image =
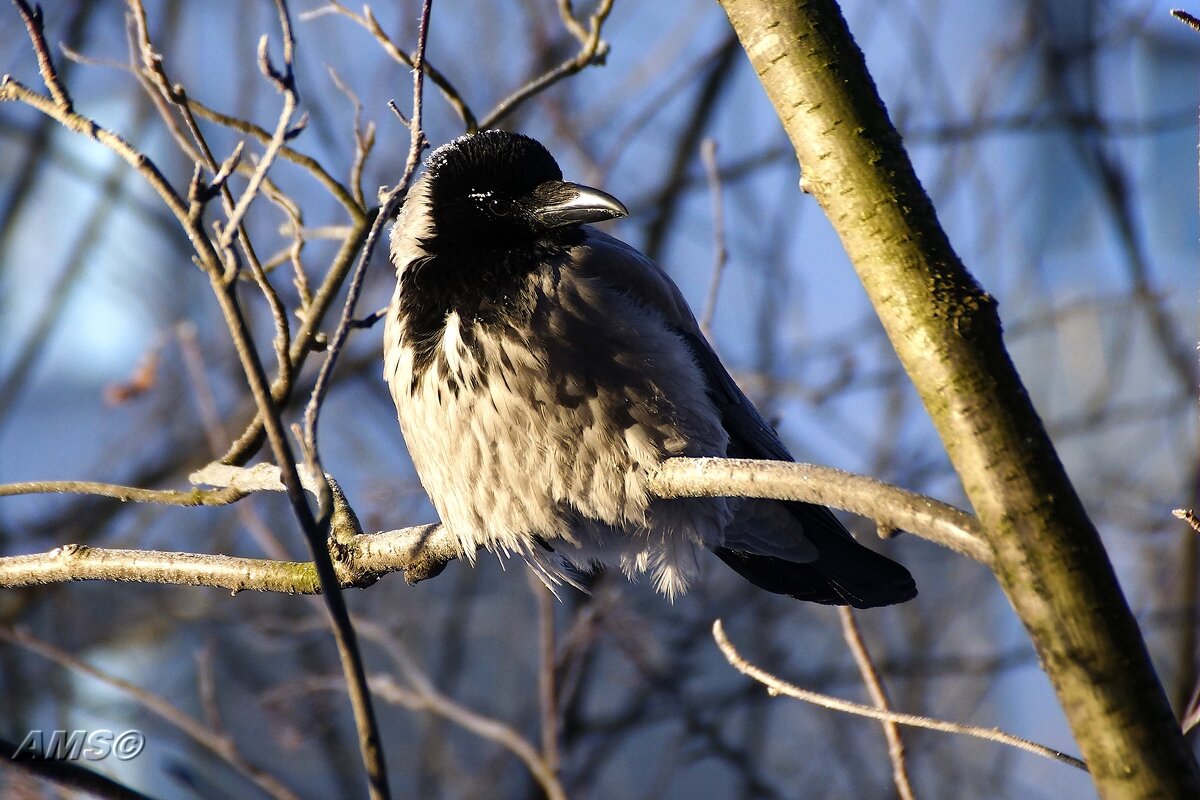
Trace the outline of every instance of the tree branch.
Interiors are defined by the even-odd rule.
[[[973,516],[938,501],[866,478],[828,468],[788,462],[679,458],[669,459],[651,479],[651,492],[658,497],[736,496],[809,502],[833,506],[876,519],[882,531],[903,529],[987,564],[990,556],[987,547],[978,536],[978,525]],[[234,591],[250,590],[311,594],[320,591],[313,564],[224,556],[132,550],[110,550],[70,544],[45,553],[0,558],[0,587],[9,588],[79,580],[109,580],[213,586]],[[450,561],[462,555],[460,541],[438,524],[364,535],[340,490],[333,482],[332,534],[329,546],[339,586],[364,587],[391,572],[401,571],[411,584],[434,576]],[[240,496],[259,491],[284,491],[276,465],[260,464],[250,470],[213,463],[190,477],[193,482],[223,487],[217,490]],[[300,471],[303,488],[314,493],[319,488],[305,469]]]
[[[863,639],[854,611],[848,607],[838,607],[838,613],[845,639],[854,658],[869,694],[876,707],[883,711],[892,711],[887,692]],[[888,745],[888,753],[893,769],[893,781],[901,800],[916,800],[908,771],[904,744],[899,732],[898,724],[891,720],[882,720],[882,726]]]
[[[235,771],[249,780],[269,796],[278,800],[299,800],[296,794],[289,789],[277,778],[246,759],[232,739],[215,731],[165,698],[145,690],[133,683],[102,670],[64,650],[38,638],[21,628],[0,624],[0,641],[19,646],[76,673],[91,677],[131,697],[138,704],[226,763]]]
[[[580,44],[580,49],[576,55],[521,87],[499,103],[479,122],[479,129],[484,130],[492,128],[527,100],[562,80],[581,71],[593,63],[600,63],[608,52],[608,45],[600,38],[603,25],[611,11],[614,0],[601,0],[589,20],[589,27],[585,29],[574,16],[570,0],[558,0],[560,14],[565,24]]]
[[[674,458],[666,461],[650,481],[650,491],[658,498],[714,496],[748,497],[806,502],[831,506],[876,520],[885,536],[897,530],[904,530],[946,547],[986,565],[992,561],[990,548],[982,538],[978,521],[968,513],[936,500],[865,477],[830,468],[800,463],[742,459]]]
[[[944,732],[961,734],[1007,745],[1069,765],[1088,772],[1088,766],[1082,760],[1048,747],[994,728],[988,729],[920,716],[881,709],[806,690],[786,682],[751,664],[736,650],[725,635],[721,620],[713,622],[712,634],[723,654],[734,668],[764,685],[772,695],[782,694],[827,708],[877,720]]]
[[[1006,350],[994,299],[983,291],[955,253],[893,127],[863,59],[835,0],[788,4],[764,0],[720,0],[786,130],[800,162],[803,188],[817,199],[837,231],[900,360],[922,398],[993,548],[995,573],[1036,648],[1103,798],[1200,797],[1200,767],[1178,728],[1136,622],[1123,595],[1098,534],[1069,479]]]
[[[6,765],[52,783],[64,789],[75,790],[103,800],[152,800],[149,796],[132,789],[101,773],[73,762],[57,758],[31,757],[22,753],[18,744],[0,737],[0,757]]]

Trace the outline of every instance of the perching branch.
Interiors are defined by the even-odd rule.
[[[824,467],[796,463],[731,459],[675,459],[667,460],[651,480],[651,492],[658,497],[736,496],[809,502],[837,507],[875,519],[882,531],[906,530],[987,564],[989,551],[978,535],[978,523],[971,515],[935,500],[859,476]],[[115,550],[68,544],[46,553],[0,558],[0,587],[6,588],[81,580],[109,580],[213,586],[234,591],[250,590],[310,594],[320,591],[312,563],[134,550]],[[330,550],[340,587],[365,587],[387,573],[400,571],[411,584],[435,576],[450,561],[462,555],[460,541],[438,524],[364,535],[336,485],[332,485],[334,512]],[[214,463],[191,476],[193,482],[219,486],[226,492],[283,491],[278,468],[265,463],[248,470]],[[301,479],[308,492],[320,489],[304,470]]]
[[[831,506],[875,520],[884,534],[904,530],[941,545],[986,565],[992,561],[991,551],[981,536],[978,520],[968,513],[936,500],[869,478],[826,467],[798,463],[742,459],[674,458],[666,461],[649,482],[651,492],[659,498],[727,496],[799,501]]]

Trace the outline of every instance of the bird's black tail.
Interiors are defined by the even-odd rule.
[[[827,507],[788,501],[750,501],[772,504],[767,514],[746,506],[751,513],[740,521],[736,515],[727,532],[726,546],[712,548],[714,553],[745,579],[765,590],[807,601],[865,608],[895,604],[914,598],[917,592],[913,578],[905,567],[858,544]],[[731,458],[794,460],[771,426],[759,413],[730,376],[698,329],[681,332],[707,381],[710,395],[722,413],[722,420],[730,438],[726,455]]]
[[[804,535],[818,549],[819,555],[813,562],[801,563],[774,556],[721,547],[713,548],[713,552],[742,577],[764,590],[811,602],[866,608],[889,605],[910,600],[917,595],[916,583],[905,567],[857,543],[827,508],[804,503],[788,502],[782,504],[802,523]]]

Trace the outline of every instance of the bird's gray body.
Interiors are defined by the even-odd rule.
[[[414,376],[414,349],[408,345],[398,301],[392,304],[385,329],[385,372],[415,467],[443,522],[471,558],[478,547],[524,556],[543,576],[556,581],[565,576],[555,552],[584,567],[593,562],[621,566],[629,575],[649,571],[657,589],[672,596],[685,590],[696,569],[695,545],[720,545],[731,514],[724,499],[653,500],[646,491],[647,474],[666,458],[676,456],[724,456],[729,442],[718,410],[702,387],[706,384],[687,345],[658,311],[632,299],[628,290],[587,268],[601,262],[596,255],[617,255],[641,270],[654,266],[632,249],[590,228],[585,242],[559,261],[528,274],[525,290],[535,297],[529,325],[479,328],[483,323],[449,314],[434,363],[419,377]],[[424,256],[420,247],[427,194],[425,183],[417,182],[393,231],[393,257],[399,273],[397,296],[405,290],[405,267]],[[449,378],[459,389],[447,389]]]
[[[425,175],[414,184],[392,231],[392,259],[399,277],[385,327],[385,373],[414,465],[435,508],[470,560],[479,548],[523,557],[551,586],[597,564],[620,566],[628,575],[649,574],[656,589],[672,598],[686,590],[699,567],[698,550],[707,549],[760,588],[801,599],[866,607],[904,601],[917,591],[905,568],[857,544],[827,509],[803,503],[707,498],[662,500],[650,496],[647,479],[664,460],[677,456],[791,459],[790,455],[718,361],[676,286],[661,268],[632,247],[579,222],[624,215],[621,203],[599,191],[564,182],[553,158],[533,139],[493,130],[449,143],[430,156]]]

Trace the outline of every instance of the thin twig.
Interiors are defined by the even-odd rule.
[[[308,171],[356,220],[361,220],[365,213],[365,209],[357,200],[349,189],[335,178],[317,161],[310,156],[302,154],[285,144],[279,148],[278,155],[283,158],[294,163]],[[253,123],[215,110],[190,96],[185,99],[189,109],[200,117],[245,134],[265,144],[271,140],[272,133]]]
[[[701,329],[707,337],[712,338],[711,326],[714,316],[722,278],[728,261],[728,251],[726,246],[721,179],[716,157],[717,146],[714,139],[707,137],[701,142],[700,150],[705,169],[711,195],[713,211],[714,263],[708,292],[704,308],[699,322]]]
[[[409,687],[401,687],[390,674],[377,677],[372,683],[376,690],[386,700],[412,709],[429,711],[445,718],[473,733],[503,746],[519,758],[530,771],[549,800],[566,800],[565,791],[554,772],[538,752],[537,748],[509,725],[478,713],[458,703],[441,693],[427,674],[419,668],[400,640],[383,627],[369,620],[358,618],[357,622],[365,638],[383,648]]]
[[[226,234],[219,244],[228,247],[233,230],[241,228],[241,222],[251,203],[258,195],[262,182],[291,129],[291,120],[298,103],[294,85],[293,65],[290,58],[293,45],[285,4],[280,2],[278,6],[284,32],[284,69],[279,73],[271,64],[267,49],[268,38],[264,35],[260,40],[258,53],[260,69],[265,76],[272,80],[278,90],[284,97],[284,102],[273,133],[245,189],[228,216],[225,228]]]
[[[299,298],[299,307],[296,313],[303,318],[312,302],[313,297],[307,275],[304,269],[301,256],[306,240],[305,230],[301,208],[287,196],[273,189],[267,189],[268,197],[284,212],[288,219],[288,225],[280,230],[282,234],[291,236],[291,244],[280,253],[278,264],[288,260],[292,265],[293,273],[293,283]],[[264,265],[264,269],[271,269],[274,258]],[[349,232],[344,228],[339,239],[344,238]]]
[[[5,76],[0,81],[0,102],[15,101],[23,103],[58,122],[70,131],[81,134],[98,142],[118,155],[145,179],[177,220],[185,223],[188,218],[188,207],[153,162],[119,135],[100,126],[91,119],[57,105],[52,99],[33,91],[11,76]],[[214,255],[206,251],[200,254],[202,259]],[[204,243],[196,243],[201,250],[206,250]],[[207,239],[200,230],[202,239]]]
[[[70,671],[91,677],[129,696],[144,708],[226,763],[269,795],[282,800],[298,800],[297,796],[277,779],[243,757],[242,751],[233,740],[217,733],[167,700],[128,681],[110,674],[39,638],[20,628],[0,624],[0,640],[23,648],[53,662]]]
[[[381,200],[381,208],[371,227],[357,265],[349,284],[341,318],[305,410],[303,439],[313,477],[321,475],[318,441],[319,414],[335,365],[350,332],[354,327],[356,304],[371,256],[384,227],[398,211],[427,143],[422,124],[424,58],[432,0],[424,0],[418,33],[418,40],[413,69],[413,114],[409,125],[410,146],[403,175],[397,184],[384,194]],[[317,495],[324,503],[324,491]]]
[[[529,582],[536,599],[539,630],[539,657],[538,680],[542,758],[550,774],[557,775],[559,768],[559,721],[557,671],[557,655],[555,621],[555,599],[552,592],[530,571]]]
[[[337,300],[346,278],[354,264],[369,230],[377,216],[376,210],[367,210],[362,218],[354,222],[344,236],[339,235],[341,243],[321,283],[313,294],[312,300],[303,311],[299,328],[295,331],[289,356],[293,375],[298,372],[313,351],[324,349],[324,334],[320,329],[324,316]],[[262,414],[257,414],[220,459],[224,463],[233,465],[246,463],[262,445],[265,432]],[[278,376],[269,389],[275,404],[283,403],[290,393],[291,385]]]
[[[1082,760],[1032,741],[995,729],[988,729],[921,716],[884,710],[807,690],[786,682],[751,664],[737,652],[724,633],[722,622],[718,619],[713,623],[712,634],[719,648],[734,668],[764,685],[772,695],[782,694],[827,708],[877,720],[886,721],[932,730],[966,735],[1007,745],[1087,771],[1087,766]]]
[[[54,101],[63,111],[69,113],[73,111],[73,103],[54,66],[52,56],[44,38],[43,19],[40,7],[32,10],[25,0],[13,0],[24,23],[38,62],[39,72],[46,87]]]
[[[578,53],[542,75],[530,81],[497,104],[479,123],[479,128],[483,130],[492,128],[526,101],[558,82],[581,71],[593,63],[602,63],[608,51],[608,45],[601,38],[602,26],[612,10],[613,0],[601,0],[590,18],[588,30],[584,30],[572,13],[569,0],[559,0],[560,15],[568,29],[581,45]]]
[[[137,72],[131,64],[114,59],[95,57],[78,52],[66,44],[60,42],[59,48],[64,57],[71,61],[82,65],[112,69],[133,74]]]
[[[213,489],[167,490],[150,489],[98,482],[65,480],[67,481],[35,481],[0,484],[0,497],[42,494],[75,494],[109,498],[125,502],[137,502],[164,505],[189,506],[225,506],[244,498],[247,493],[233,486]]]
[[[411,68],[415,68],[415,58],[404,51],[389,38],[376,19],[370,6],[364,6],[362,15],[356,14],[337,0],[332,0],[327,5],[302,14],[301,19],[306,21],[328,13],[337,13],[350,19],[370,33],[379,43],[387,55],[397,62]],[[434,84],[461,119],[467,132],[472,134],[479,129],[475,116],[460,93],[446,77],[430,63],[428,59],[423,57],[422,62],[423,72]]]
[[[332,502],[322,505],[319,520],[310,509],[273,394],[273,389],[255,349],[231,279],[237,266],[227,260],[223,270],[211,241],[200,232],[201,242],[196,242],[202,263],[222,312],[277,463],[292,511],[304,534],[322,590],[352,706],[370,795],[373,800],[386,800],[390,795],[380,737],[354,632],[327,545],[332,515]],[[284,118],[289,119],[296,102],[292,69],[294,44],[286,0],[275,0],[283,38],[284,70],[276,70],[267,57],[264,38],[259,48],[260,69],[286,95],[281,120],[262,160],[277,151],[287,133]],[[153,51],[141,0],[128,0],[137,26],[145,69],[154,76],[162,95],[177,106],[201,149],[208,148],[182,93],[168,81],[161,57]],[[260,169],[228,216],[227,231],[236,227],[242,232],[241,246],[251,260],[257,263],[240,223],[241,216],[266,174]],[[282,392],[285,396],[290,389],[291,348],[278,340],[286,334],[281,330],[275,341],[280,362],[276,384],[283,383]],[[273,292],[258,264],[254,272],[270,302]],[[233,257],[227,236],[221,236],[221,249],[229,258]],[[322,497],[332,496],[326,481]],[[210,150],[205,155],[211,167],[213,161]]]
[[[844,638],[854,658],[869,694],[876,707],[887,712],[891,709],[886,690],[864,642],[854,612],[846,607],[839,607],[838,611]],[[895,721],[882,721],[882,726],[888,745],[888,751],[893,770],[893,780],[901,800],[916,800],[908,772],[905,756],[905,748]]]
[[[361,101],[357,95],[341,78],[332,65],[327,65],[327,70],[332,81],[337,88],[350,102],[353,108],[353,131],[356,145],[354,158],[350,172],[349,184],[356,201],[365,208],[366,202],[362,187],[362,177],[366,162],[375,142],[375,124],[369,121],[364,127],[362,120],[363,108]]]

